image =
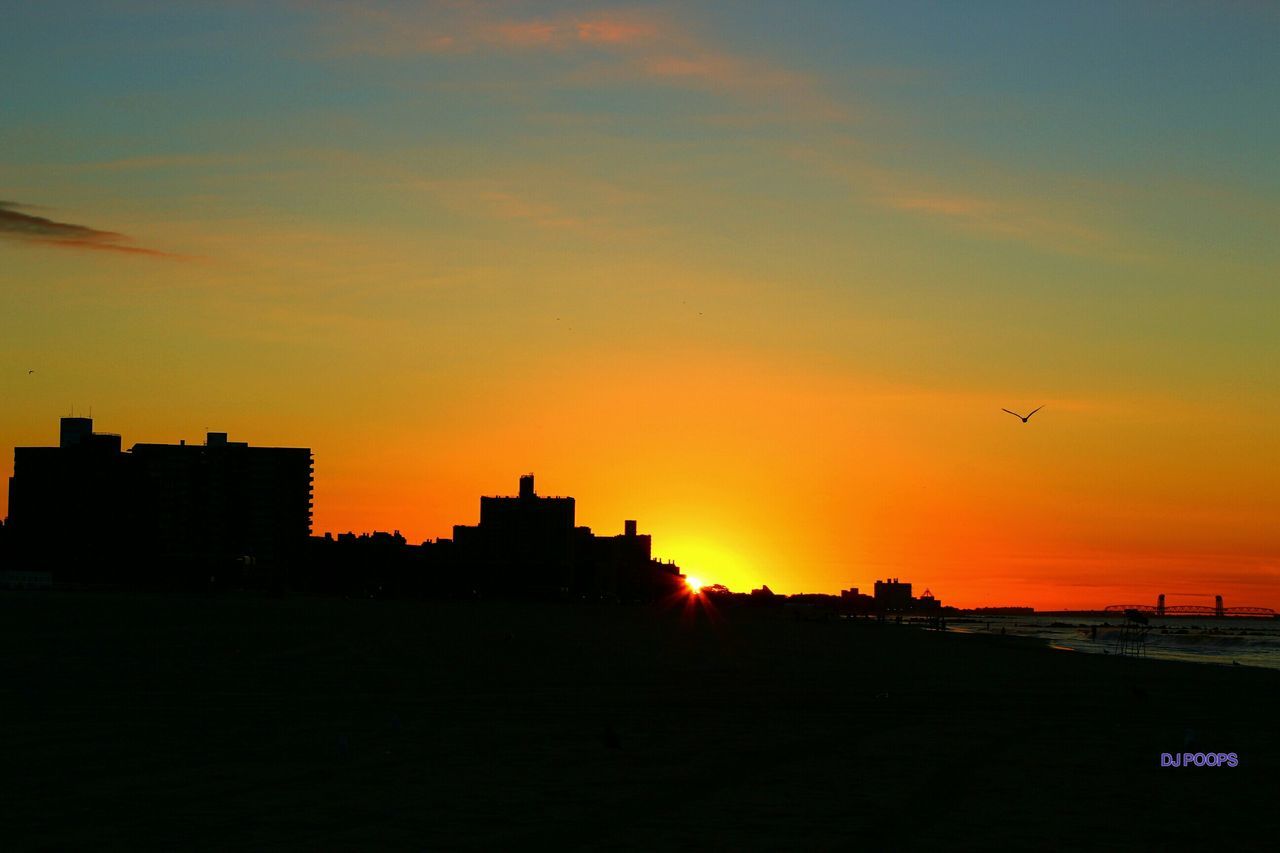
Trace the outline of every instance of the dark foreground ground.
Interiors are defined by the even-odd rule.
[[[796,620],[790,613],[657,610],[602,606],[4,592],[0,604],[0,849],[672,849],[1277,849],[1275,812],[1280,785],[1280,672],[1065,654],[1011,639],[945,635],[890,625]],[[1238,768],[1160,768],[1160,752],[1238,752]]]

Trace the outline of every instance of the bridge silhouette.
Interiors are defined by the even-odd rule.
[[[1158,596],[1156,605],[1142,604],[1119,604],[1105,606],[1105,612],[1121,613],[1132,610],[1146,615],[1163,616],[1204,616],[1222,618],[1280,618],[1274,609],[1263,607],[1224,607],[1222,595],[1215,595],[1215,606],[1189,605],[1181,605],[1165,606],[1166,595],[1162,593]]]

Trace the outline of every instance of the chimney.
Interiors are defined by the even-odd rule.
[[[535,496],[534,487],[534,474],[530,473],[521,476],[519,480],[519,496],[522,498],[531,498]]]

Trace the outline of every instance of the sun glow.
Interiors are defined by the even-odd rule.
[[[697,594],[700,591],[702,584],[701,580],[695,577],[687,577],[685,580],[686,585],[691,593]]]

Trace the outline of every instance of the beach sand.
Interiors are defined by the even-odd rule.
[[[889,624],[800,618],[788,610],[657,608],[571,604],[54,593],[0,593],[0,713],[4,770],[0,839],[6,849],[637,849],[1270,849],[1277,843],[1274,812],[1280,787],[1280,673],[1276,671],[1077,654],[1019,639],[945,634]],[[1237,752],[1239,767],[1161,768],[1161,752]]]

